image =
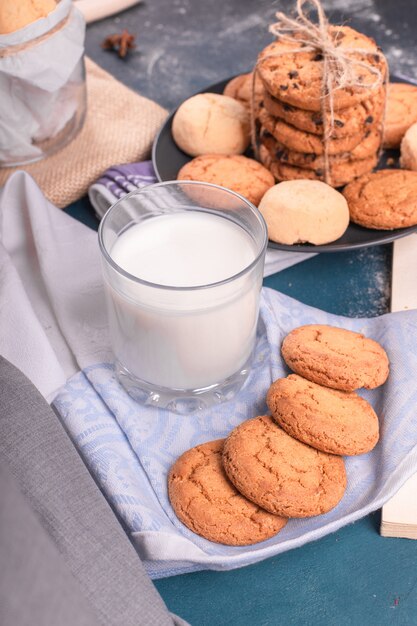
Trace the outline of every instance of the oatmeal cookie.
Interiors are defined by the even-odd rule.
[[[275,421],[290,435],[300,441],[324,452],[341,455],[357,455],[369,452],[377,444],[379,437],[379,424],[377,415],[370,404],[354,392],[339,391],[319,385],[292,373],[289,377],[276,380],[271,386],[267,395],[267,404]]]
[[[223,94],[237,100],[250,109],[252,104],[253,76],[252,72],[248,73],[242,74],[235,77],[229,81],[224,89]],[[264,89],[261,81],[258,76],[255,81],[255,85],[254,102],[257,103],[264,98]]]
[[[409,127],[417,121],[417,86],[404,83],[390,83],[388,87],[387,107],[384,131],[384,139],[383,144],[384,148],[399,148],[402,138]]]
[[[296,440],[279,427],[270,416],[261,416],[246,421],[232,431],[225,441],[223,453],[223,465],[229,478],[240,492],[249,499],[270,512],[281,516],[302,518],[326,513],[337,505],[343,496],[346,488],[346,474],[343,458],[319,451]]]
[[[343,192],[349,206],[351,220],[360,225],[369,228],[386,230],[409,227],[417,224],[417,171],[394,170],[380,170],[363,176],[347,185]]]
[[[380,344],[362,334],[334,326],[310,324],[296,328],[285,337],[281,347],[281,353],[288,366],[296,373],[313,382],[335,389],[346,391],[353,391],[362,387],[373,389],[381,385],[386,381],[389,371],[389,362],[387,354]]]
[[[274,185],[275,181],[273,176],[269,170],[261,164],[253,159],[239,155],[224,156],[220,155],[203,155],[192,160],[182,167],[178,174],[178,180],[189,180],[213,183],[230,189],[242,195],[257,206],[267,190]]]
[[[177,516],[189,529],[211,541],[228,545],[240,546],[253,544],[274,536],[285,526],[287,519],[266,511],[241,495],[227,477],[222,466],[222,453],[224,440],[216,440],[195,447],[187,451],[175,462],[170,471],[168,479],[168,489],[170,501]]]

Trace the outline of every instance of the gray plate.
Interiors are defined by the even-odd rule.
[[[295,245],[286,245],[269,241],[269,247],[280,250],[309,253],[314,252],[331,252],[344,251],[388,243],[413,232],[417,231],[417,225],[412,227],[387,231],[369,229],[350,223],[343,236],[331,243],[322,245],[301,244]],[[174,142],[171,129],[173,117],[176,111],[175,109],[168,117],[155,139],[152,152],[152,159],[156,175],[159,181],[175,180],[181,167],[191,160],[190,156],[181,151]],[[398,151],[385,151],[378,165],[378,169],[398,167]],[[210,86],[203,90],[204,92],[223,93],[224,88],[230,78]],[[394,159],[394,163],[387,166],[386,162],[389,158]],[[395,82],[396,78],[391,76],[390,80]],[[246,156],[254,156],[248,151]]]

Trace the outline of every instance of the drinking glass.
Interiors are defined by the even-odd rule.
[[[248,375],[255,342],[267,239],[266,225],[258,209],[239,194],[212,184],[187,181],[175,181],[156,184],[131,192],[110,208],[100,224],[99,239],[107,304],[111,344],[114,353],[116,375],[129,394],[141,403],[166,408],[181,413],[189,413],[230,399],[239,391]]]

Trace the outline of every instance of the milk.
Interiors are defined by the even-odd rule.
[[[245,367],[251,354],[255,339],[258,309],[258,301],[262,278],[262,265],[253,263],[257,255],[255,241],[243,228],[229,219],[212,213],[197,210],[178,212],[152,217],[130,227],[116,239],[110,250],[110,256],[123,272],[108,268],[106,272],[110,330],[114,352],[122,366],[133,376],[155,386],[172,389],[193,390],[205,388],[223,381]]]

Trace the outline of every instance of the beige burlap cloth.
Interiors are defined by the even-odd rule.
[[[86,119],[82,129],[72,142],[58,152],[39,162],[17,168],[0,168],[0,186],[4,185],[8,177],[15,171],[22,168],[34,178],[48,199],[59,207],[63,207],[85,195],[89,186],[110,166],[119,164],[139,161],[148,157],[155,134],[168,113],[156,103],[135,93],[87,58],[86,61],[88,102]]]

